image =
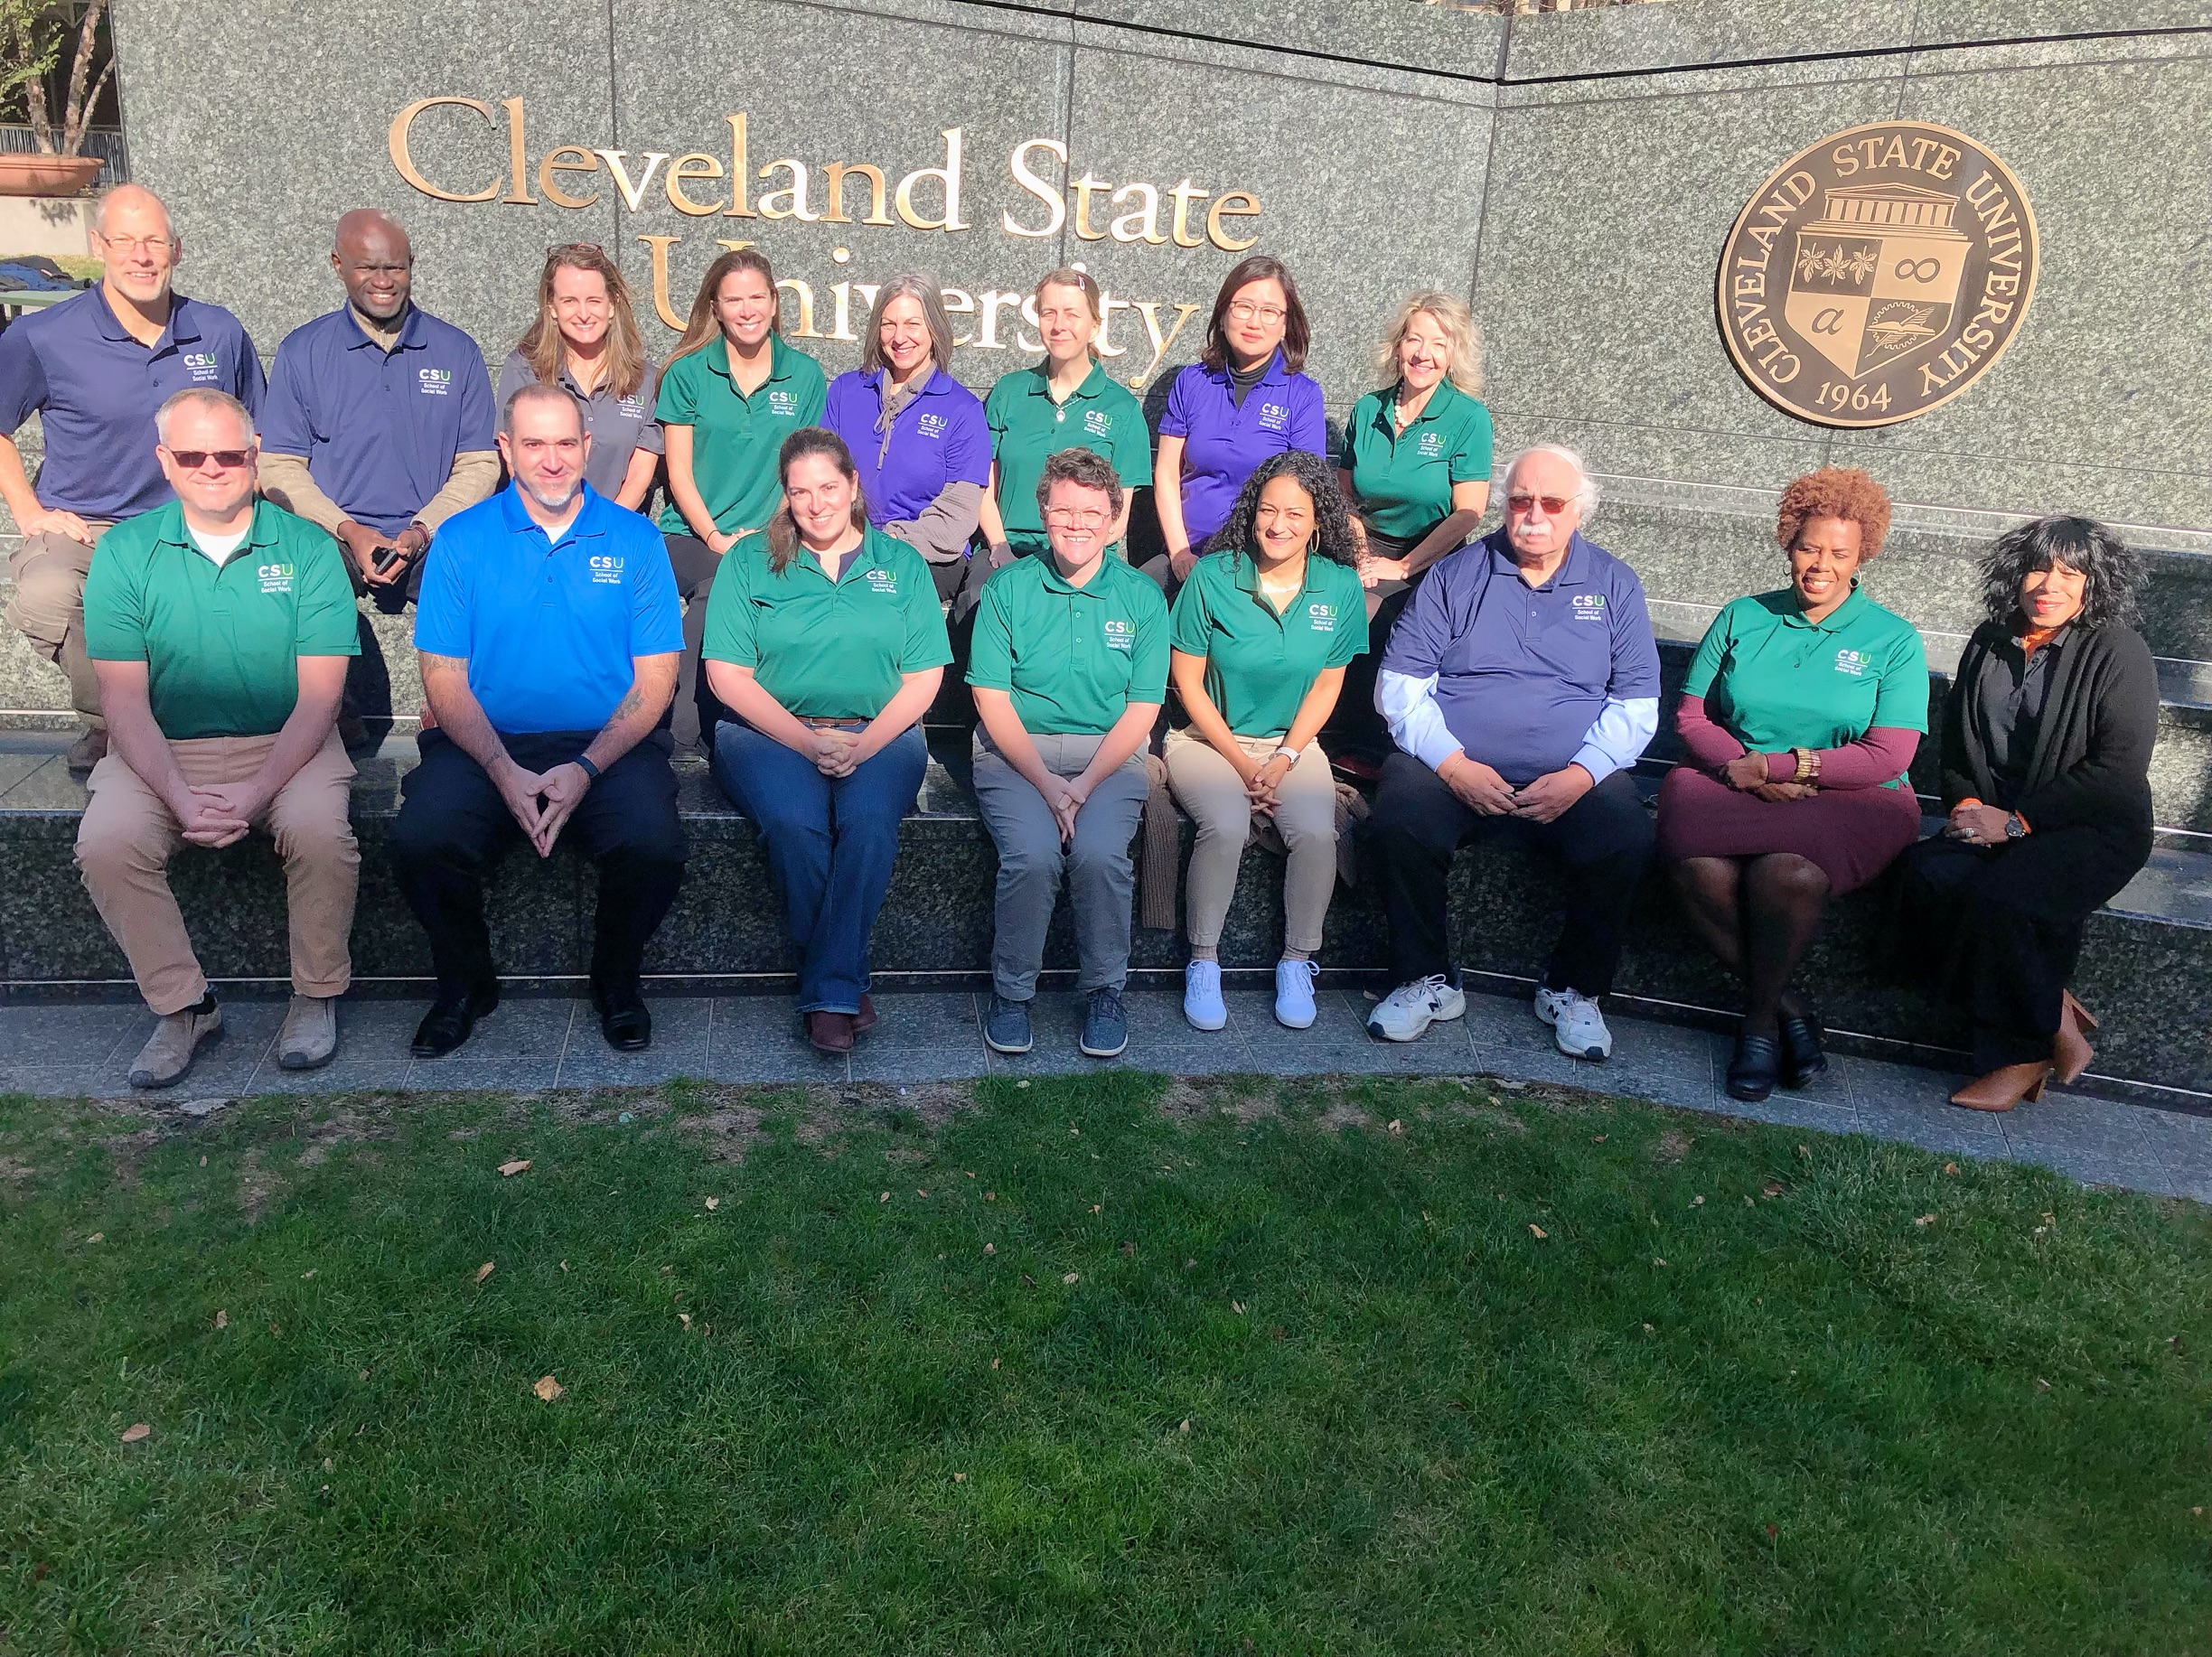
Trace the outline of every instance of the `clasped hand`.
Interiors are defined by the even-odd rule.
[[[1953,810],[1945,832],[1947,837],[1974,845],[2001,844],[2006,840],[2010,814],[1998,808],[1978,803],[1960,804]]]
[[[1041,793],[1053,814],[1063,846],[1072,843],[1076,828],[1078,815],[1089,794],[1089,789],[1078,779],[1069,779],[1047,771]]]
[[[1755,753],[1747,753],[1730,761],[1724,769],[1724,779],[1733,787],[1770,803],[1810,798],[1819,791],[1816,786],[1807,783],[1769,781],[1765,756]]]
[[[1271,814],[1279,805],[1279,791],[1281,782],[1292,768],[1292,762],[1277,754],[1260,763],[1254,764],[1250,772],[1244,773],[1243,780],[1251,810],[1256,814]]]
[[[235,843],[248,832],[252,820],[267,805],[267,800],[251,782],[215,786],[188,786],[180,799],[171,802],[183,840],[200,846],[216,849]]]
[[[590,786],[591,779],[580,765],[571,763],[557,765],[541,773],[528,772],[507,756],[495,766],[491,776],[503,800],[540,857],[548,857],[560,832]]]
[[[848,732],[834,728],[812,728],[812,751],[807,755],[824,776],[836,780],[850,776],[863,758],[860,748],[864,733]]]
[[[1513,816],[1541,824],[1551,823],[1570,809],[1596,783],[1589,772],[1576,763],[1515,788],[1492,768],[1461,753],[1449,757],[1439,770],[1439,776],[1464,804],[1482,816]]]

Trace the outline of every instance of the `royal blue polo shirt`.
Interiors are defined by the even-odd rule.
[[[1160,436],[1183,436],[1182,516],[1192,550],[1196,550],[1226,522],[1244,482],[1263,459],[1292,449],[1325,457],[1327,453],[1324,394],[1317,382],[1303,373],[1290,373],[1279,349],[1261,380],[1249,391],[1241,408],[1234,400],[1229,371],[1195,363],[1182,370],[1173,385],[1159,428]]]
[[[44,453],[33,490],[42,506],[96,520],[120,520],[152,510],[175,498],[156,462],[155,413],[169,395],[202,386],[230,394],[260,417],[266,382],[258,358],[241,323],[225,308],[173,295],[167,325],[151,348],[136,342],[117,319],[100,285],[75,297],[21,317],[0,333],[0,428],[12,435],[34,411],[42,416]]]
[[[843,438],[857,464],[870,523],[877,527],[914,520],[952,482],[988,484],[991,460],[990,438],[982,401],[948,373],[933,366],[925,385],[901,407],[887,433],[878,433],[886,370],[846,372],[830,385],[822,424]]]
[[[345,306],[296,328],[281,342],[274,366],[262,437],[263,451],[305,458],[316,486],[351,520],[389,537],[401,533],[448,480],[457,454],[494,449],[496,417],[486,365],[474,342],[462,331],[411,304],[396,347],[387,354]]]
[[[596,731],[605,726],[634,681],[634,657],[681,651],[683,641],[678,595],[662,535],[649,520],[582,485],[585,504],[558,545],[528,516],[515,484],[456,514],[442,524],[429,548],[417,604],[415,641],[418,651],[467,659],[469,686],[496,731],[511,734]]]
[[[1660,694],[1659,660],[1642,585],[1630,566],[1576,533],[1562,564],[1542,585],[1532,588],[1522,580],[1502,529],[1443,557],[1430,568],[1392,632],[1380,667],[1418,679],[1437,676],[1436,699],[1447,726],[1468,756],[1490,766],[1516,786],[1561,769],[1574,760],[1607,699],[1656,698]]]

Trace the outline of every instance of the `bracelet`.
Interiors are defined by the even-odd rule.
[[[600,767],[589,759],[588,754],[579,754],[573,762],[585,772],[590,782],[596,782],[603,774]]]
[[[1818,759],[1813,750],[1803,747],[1794,747],[1789,751],[1795,756],[1795,769],[1792,781],[1800,783],[1809,782],[1817,777],[1819,770]]]

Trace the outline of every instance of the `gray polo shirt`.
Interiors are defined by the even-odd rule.
[[[639,388],[628,397],[618,397],[604,385],[586,397],[576,385],[565,365],[558,382],[571,394],[582,412],[584,428],[592,440],[592,453],[586,469],[586,482],[611,501],[618,496],[635,448],[658,456],[664,452],[661,426],[653,416],[660,372],[648,361]],[[513,392],[536,381],[534,372],[519,350],[510,353],[498,377],[495,405],[502,411]]]

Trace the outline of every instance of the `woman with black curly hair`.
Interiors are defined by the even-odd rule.
[[[2134,628],[2141,560],[2106,528],[2086,519],[2053,516],[2001,537],[1983,562],[1987,617],[1966,644],[1941,726],[1942,789],[1950,820],[1942,834],[1915,846],[1905,863],[1907,908],[1944,991],[1969,1015],[1977,1080],[1951,1096],[1958,1106],[1999,1112],[2039,1097],[2047,1079],[2073,1082],[2094,1058],[2084,1030],[2095,1025],[2067,988],[2087,917],[2118,893],[2148,861],[2153,837],[2149,771],[2160,704],[2152,655]]]
[[[1246,480],[1212,553],[1195,564],[1173,608],[1171,675],[1189,723],[1167,735],[1164,754],[1172,793],[1198,828],[1187,879],[1186,923],[1193,958],[1186,969],[1185,1014],[1196,1028],[1218,1031],[1225,1023],[1217,948],[1235,887],[1242,852],[1256,823],[1271,822],[1287,847],[1285,945],[1276,970],[1275,1016],[1290,1028],[1307,1028],[1315,1019],[1315,962],[1336,878],[1336,790],[1328,759],[1315,739],[1336,705],[1347,665],[1368,647],[1365,609],[1347,510],[1326,461],[1294,449],[1265,459]]]
[[[1780,499],[1776,534],[1792,577],[1787,588],[1733,601],[1712,622],[1690,668],[1676,722],[1689,758],[1666,776],[1659,798],[1658,841],[1694,931],[1745,986],[1742,1022],[1726,1077],[1730,1097],[1756,1103],[1777,1083],[1798,1088],[1826,1069],[1816,1017],[1789,992],[1790,978],[1816,933],[1828,900],[1875,879],[1919,832],[1918,803],[1905,776],[1926,726],[1929,679],[1918,630],[1860,592],[1859,571],[1879,552],[1891,517],[1889,497],[1865,471],[1825,467],[1792,482]]]

